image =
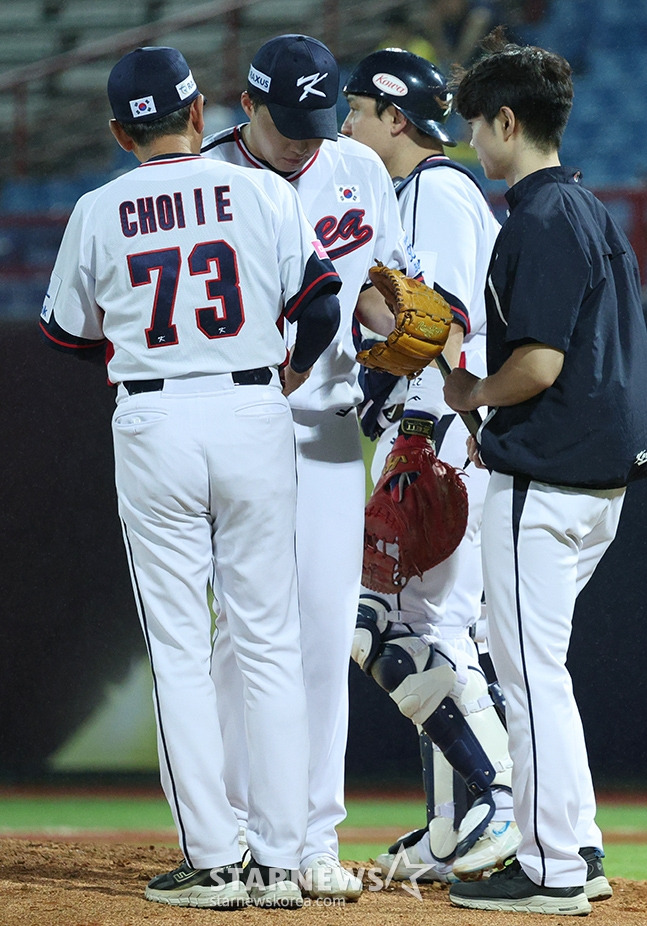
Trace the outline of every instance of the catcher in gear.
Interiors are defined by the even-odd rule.
[[[472,466],[464,476],[469,495],[467,531],[456,551],[420,577],[414,574],[394,595],[367,588],[360,599],[353,653],[357,664],[387,690],[400,709],[419,729],[428,826],[405,836],[376,858],[376,864],[396,880],[420,876],[420,863],[429,866],[421,881],[473,877],[499,866],[515,851],[520,837],[513,819],[507,735],[495,708],[474,642],[484,640],[480,551],[481,511],[489,474]],[[462,421],[444,404],[440,366],[444,356],[450,366],[485,370],[485,288],[492,247],[500,229],[483,191],[467,168],[447,156],[443,146],[456,144],[444,126],[451,112],[452,94],[445,78],[432,63],[410,52],[391,48],[369,54],[352,71],[344,89],[350,109],[341,133],[366,144],[380,155],[393,180],[404,227],[420,261],[423,278],[450,304],[454,322],[442,353],[413,380],[402,375],[389,395],[389,375],[364,367],[365,404],[360,414],[363,432],[378,443],[370,470],[374,483],[380,483],[385,460],[398,436],[398,417],[426,419],[441,459],[464,469],[466,428],[479,423]],[[475,800],[479,787],[486,788]]]
[[[358,352],[357,359],[364,366],[411,379],[416,376],[441,353],[449,334],[453,320],[449,305],[442,295],[422,282],[404,275],[401,271],[387,267],[378,261],[377,265],[370,270],[369,275],[374,286],[381,293],[395,317],[395,327],[385,340],[377,343],[367,350]]]

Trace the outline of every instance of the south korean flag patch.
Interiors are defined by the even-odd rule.
[[[358,185],[338,185],[336,189],[338,202],[343,203],[356,203],[360,201],[360,193]]]
[[[134,118],[136,118],[156,113],[157,112],[153,96],[148,96],[146,97],[129,101],[131,110]]]

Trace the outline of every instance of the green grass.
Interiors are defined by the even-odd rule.
[[[605,837],[605,869],[608,876],[640,880],[647,880],[647,804],[609,804],[603,803],[598,806],[597,821]],[[346,859],[367,860],[386,850],[387,846],[383,843],[349,843],[344,841],[344,827],[349,826],[357,827],[372,826],[396,827],[397,835],[424,825],[424,808],[420,801],[380,801],[348,800],[348,817],[340,829],[341,857]],[[617,842],[616,838],[625,834],[629,837],[640,834],[644,835],[645,843]]]
[[[393,826],[403,832],[420,827],[425,824],[425,809],[422,800],[369,800],[355,798],[347,800],[347,817],[342,826],[364,827],[369,826]]]
[[[0,793],[0,835],[35,833],[62,833],[72,830],[164,830],[173,826],[169,808],[161,797],[134,798],[84,795],[14,796]],[[603,803],[599,806],[597,819],[605,837],[605,868],[608,876],[647,880],[647,804],[617,804]],[[393,828],[394,837],[424,824],[424,808],[420,800],[385,800],[361,799],[356,797],[348,800],[348,817],[340,828],[341,858],[366,861],[387,849],[386,841],[351,842],[343,838],[350,828],[367,827]],[[646,842],[633,842],[632,837],[642,837]],[[169,845],[175,845],[174,837],[169,835]]]
[[[344,826],[401,826],[403,831],[424,825],[424,807],[420,801],[406,800],[380,800],[348,799],[348,813]],[[627,830],[637,833],[647,833],[647,804],[603,804],[598,807],[597,821],[603,831],[606,828]]]
[[[161,829],[174,825],[167,803],[162,798],[130,799],[125,798],[64,796],[44,797],[5,797],[0,795],[0,833],[39,831],[61,828],[72,829],[120,829],[131,830]]]

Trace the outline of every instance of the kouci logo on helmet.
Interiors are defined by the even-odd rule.
[[[122,57],[113,68],[108,79],[108,95],[114,118],[121,123],[136,122],[148,122],[157,120],[188,105],[200,94],[190,69],[183,55],[176,48],[148,46],[138,48]]]
[[[267,107],[277,130],[288,139],[337,139],[338,130],[336,106],[339,88],[339,71],[334,56],[324,44],[309,36],[297,34],[285,34],[268,41],[258,50],[251,63],[248,76],[248,89],[260,96]]]
[[[456,142],[443,127],[452,110],[452,96],[444,76],[431,62],[406,50],[395,48],[388,48],[371,53],[358,64],[349,77],[343,91],[347,95],[365,96],[387,100],[399,109],[420,131],[437,139],[444,145],[455,146]]]

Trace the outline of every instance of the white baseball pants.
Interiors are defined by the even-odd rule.
[[[576,599],[616,534],[625,490],[582,490],[524,481],[493,472],[486,495],[482,526],[482,546],[491,654],[507,703],[506,713],[513,770],[512,781],[515,817],[523,837],[517,856],[525,872],[536,884],[552,887],[584,885],[587,865],[577,851],[586,846],[602,847],[602,836],[594,820],[596,805],[581,721],[566,663]]]
[[[249,841],[258,862],[270,866],[298,868],[306,832],[308,733],[296,589],[295,549],[295,457],[293,427],[288,403],[281,393],[277,374],[271,385],[234,385],[230,374],[167,380],[162,391],[130,396],[120,385],[113,423],[118,500],[136,600],[152,666],[161,778],[187,862],[197,869],[239,862],[238,823],[225,791],[223,743],[218,716],[221,689],[211,678],[212,637],[207,592],[214,566],[242,684],[236,735],[246,742],[249,759]]]
[[[299,605],[301,616],[301,634],[310,738],[309,763],[309,808],[306,840],[301,859],[302,869],[318,854],[338,854],[337,824],[344,820],[344,768],[348,721],[348,670],[359,595],[363,542],[365,473],[355,410],[340,416],[333,411],[293,411],[297,446],[297,552]],[[243,822],[247,813],[247,748],[240,736],[239,677],[230,655],[230,630],[220,616],[217,621],[218,633],[214,649],[214,674],[218,680],[219,706],[225,746],[225,779],[229,798]]]

